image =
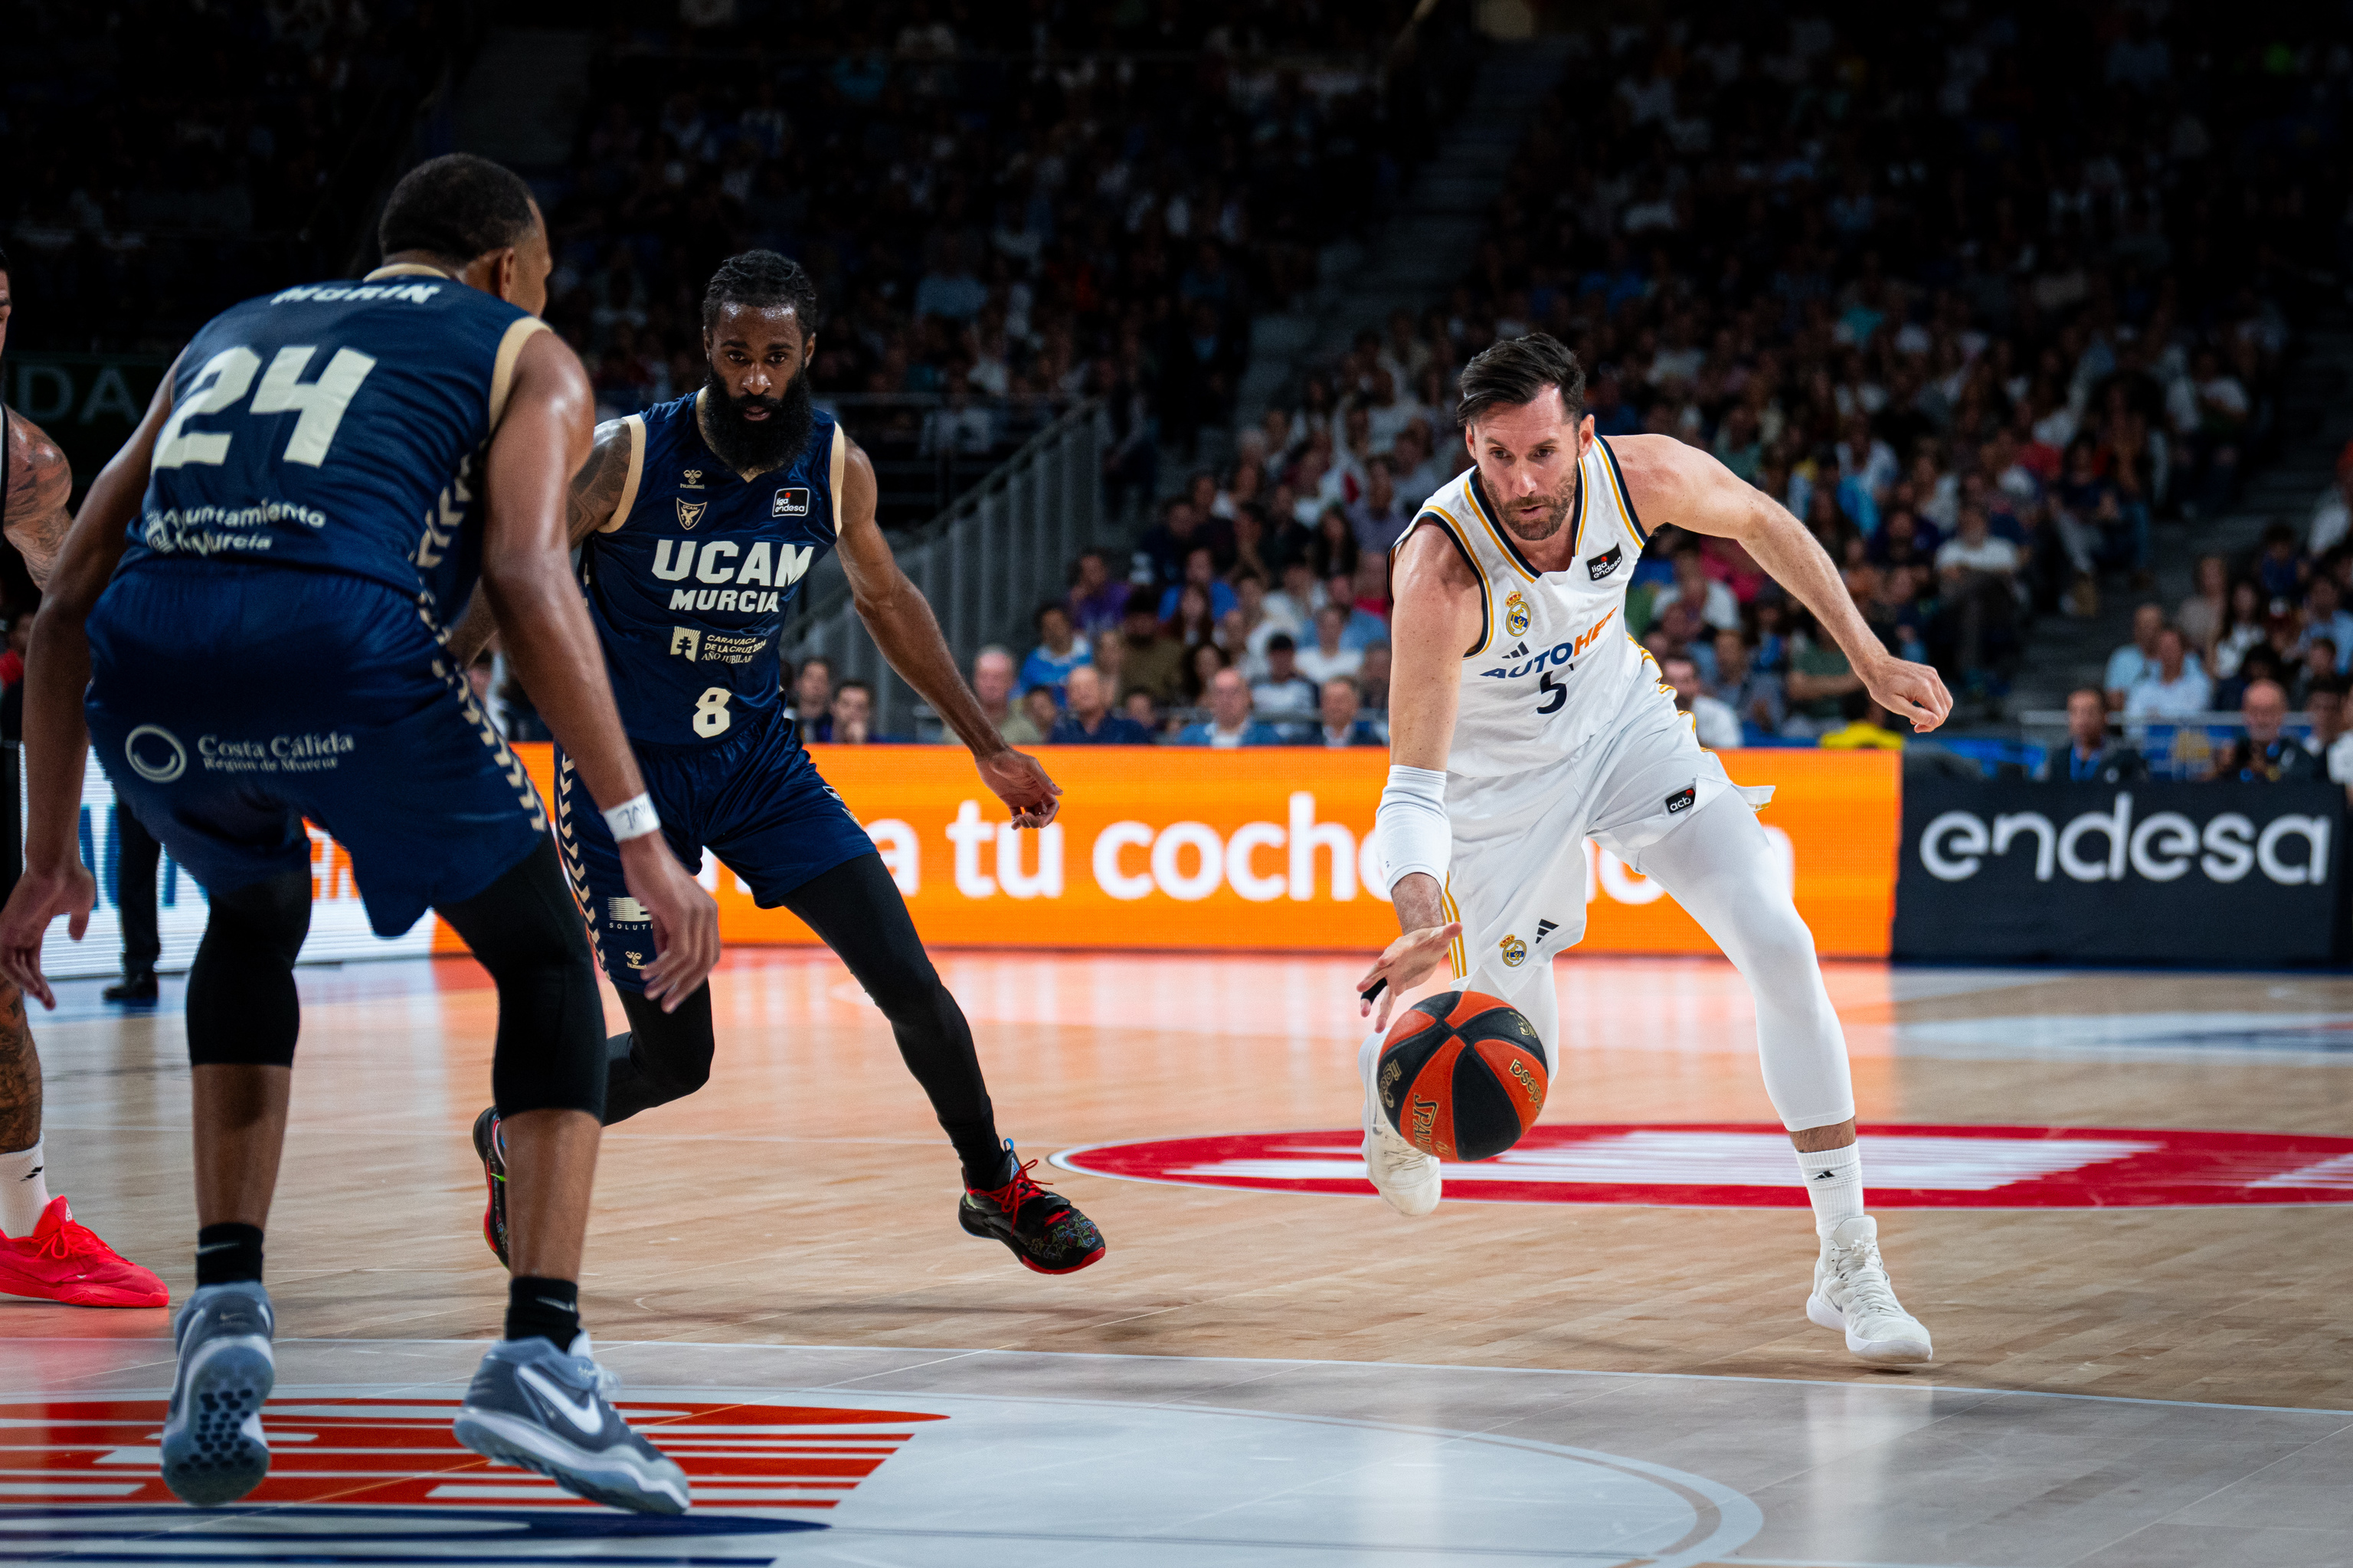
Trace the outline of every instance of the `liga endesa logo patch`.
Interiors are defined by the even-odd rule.
[[[1862,1128],[1865,1190],[1873,1208],[2053,1208],[2353,1202],[2353,1139],[2202,1130],[1907,1125]],[[1769,1124],[1537,1125],[1501,1157],[1444,1166],[1445,1201],[1740,1207],[1808,1205],[1787,1133]],[[1356,1130],[1249,1134],[1092,1146],[1056,1153],[1050,1163],[1072,1171],[1159,1183],[1271,1192],[1370,1195]]]

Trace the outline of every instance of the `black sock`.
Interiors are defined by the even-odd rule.
[[[263,1269],[263,1232],[259,1227],[238,1223],[222,1223],[200,1227],[195,1261],[197,1287],[261,1280]]]
[[[580,1331],[576,1282],[521,1276],[512,1278],[504,1330],[505,1340],[515,1340],[535,1336],[545,1338],[560,1351],[567,1351]]]
[[[997,1137],[992,1118],[988,1121],[949,1128],[951,1139],[960,1157],[965,1184],[968,1190],[993,1191],[1008,1183],[1018,1162]]]

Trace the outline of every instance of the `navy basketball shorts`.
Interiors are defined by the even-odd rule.
[[[311,867],[306,817],[344,845],[374,930],[385,938],[406,932],[428,907],[470,899],[526,857],[547,829],[536,792],[448,660],[424,599],[363,577],[297,569],[177,561],[119,577],[101,595],[88,621],[93,671],[86,708],[92,746],[119,798],[212,895]]]
[[[670,746],[637,743],[633,748],[670,848],[689,870],[701,873],[705,847],[750,887],[760,908],[778,907],[793,890],[834,867],[875,851],[872,842],[814,765],[789,717],[774,711],[757,725],[709,745]],[[625,885],[617,846],[599,810],[559,747],[556,755],[556,838],[605,968],[617,988],[642,992],[642,969],[655,960],[651,924]]]

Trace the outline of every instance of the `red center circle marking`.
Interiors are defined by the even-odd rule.
[[[1875,1208],[2085,1208],[2353,1202],[2353,1138],[2201,1130],[1916,1125],[1864,1126],[1863,1167],[1869,1202]],[[1539,1125],[1495,1160],[1444,1166],[1446,1201],[1738,1207],[1807,1206],[1787,1133],[1771,1123]],[[1051,1163],[1073,1171],[1158,1183],[1288,1192],[1368,1194],[1356,1130],[1307,1130],[1103,1144],[1063,1151]]]
[[[450,1427],[459,1402],[443,1399],[305,1398],[298,1394],[270,1399],[261,1414],[271,1446],[270,1471],[246,1505],[328,1504],[512,1509],[530,1506],[595,1508],[531,1472],[492,1465],[457,1444]],[[819,1510],[831,1509],[927,1424],[946,1419],[937,1414],[754,1404],[624,1401],[616,1407],[686,1470],[699,1505]],[[9,1504],[174,1504],[160,1474],[160,1436],[167,1402],[159,1399],[56,1399],[0,1404],[0,1437]]]

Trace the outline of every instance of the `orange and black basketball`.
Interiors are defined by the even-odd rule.
[[[1516,1143],[1542,1110],[1548,1085],[1544,1048],[1525,1015],[1494,996],[1466,991],[1434,993],[1417,1001],[1396,1020],[1385,1039],[1376,1074],[1376,1086],[1390,1125],[1411,1145],[1445,1160],[1477,1160],[1493,1158]]]

